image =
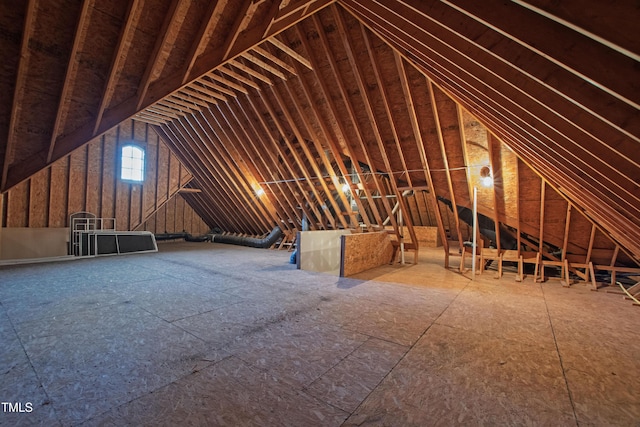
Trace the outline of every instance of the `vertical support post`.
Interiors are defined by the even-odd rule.
[[[473,191],[473,228],[472,251],[472,280],[475,280],[476,268],[476,258],[477,236],[477,187],[474,186]]]
[[[400,233],[400,240],[401,260],[401,264],[404,265],[405,263],[405,250],[404,239],[403,222],[402,209],[401,207],[398,211],[398,221]],[[403,196],[399,196],[397,197],[401,197]]]

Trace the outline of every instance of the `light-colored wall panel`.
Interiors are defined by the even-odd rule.
[[[299,233],[298,242],[298,249],[299,265],[300,269],[321,272],[338,276],[340,272],[340,260],[341,244],[340,237],[346,234],[350,234],[351,230],[322,230],[320,231],[304,231]]]

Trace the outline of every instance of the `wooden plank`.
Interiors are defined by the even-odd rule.
[[[296,178],[296,174],[292,166],[289,162],[279,162],[278,156],[282,159],[286,158],[285,154],[267,125],[262,110],[259,109],[257,102],[253,102],[252,98],[247,96],[245,99],[249,105],[245,110],[253,112],[255,117],[260,125],[262,132],[258,132],[258,135],[266,135],[267,139],[262,141],[265,143],[265,148],[269,154],[273,165],[277,165],[279,174],[284,177],[290,177],[286,181],[293,196],[293,201],[298,205],[310,221],[310,228],[313,230],[317,229],[317,222],[322,216],[316,204],[310,194],[309,189],[304,187],[302,181]]]
[[[48,218],[48,205],[50,184],[49,181],[49,168],[42,170],[31,177],[29,180],[28,213],[28,227],[46,227]]]
[[[69,157],[65,157],[59,161],[54,163],[50,167],[50,179],[49,204],[49,210],[48,227],[66,227],[68,218],[67,206],[68,188],[68,167]]]
[[[310,151],[308,146],[298,127],[295,124],[296,122],[287,108],[288,103],[286,103],[278,91],[276,87],[272,87],[272,92],[276,99],[278,106],[283,113],[287,122],[288,122],[297,138],[298,144],[302,149],[307,161],[310,163],[312,171],[319,182],[329,202],[334,209],[335,215],[330,218],[335,221],[336,216],[345,229],[349,227],[342,214],[331,192],[323,178],[323,174],[314,156]],[[330,165],[327,161],[327,173],[332,174],[337,184],[337,178]],[[292,153],[297,159],[298,153],[292,145],[291,148]],[[296,159],[302,168],[304,161]],[[344,202],[346,205],[346,200],[343,193],[339,191],[337,192],[343,196]],[[326,157],[319,153],[322,159],[326,160]],[[336,228],[335,222],[331,223]],[[305,123],[303,118],[301,123]],[[295,105],[295,101],[291,105]]]
[[[81,45],[83,44],[89,32],[87,31],[82,32],[89,15],[89,10],[93,9],[95,0],[83,0],[83,2],[76,26],[74,39],[66,69],[63,85],[56,111],[56,118],[53,126],[47,159],[47,163],[51,162],[54,148],[56,140],[59,134],[65,112],[65,103],[69,95],[72,85],[76,78],[79,63],[76,58]]]
[[[86,171],[85,208],[88,212],[91,212],[100,217],[101,207],[100,209],[101,199],[102,182],[103,146],[103,138],[100,137],[95,139],[87,145],[86,157],[85,161],[86,165]]]
[[[345,183],[349,186],[351,194],[355,191],[353,181],[342,157],[342,154],[336,142],[332,137],[327,125],[314,108],[309,108],[312,116],[322,132],[325,142],[328,146]],[[340,188],[340,183],[335,173],[325,152],[321,146],[317,146],[316,151],[321,154],[327,170],[331,173],[340,198],[350,216],[352,228],[358,226],[359,231],[358,221],[344,193]],[[311,89],[307,81],[303,77],[298,65],[294,64],[295,72],[299,75],[304,99],[308,105],[313,105],[314,102],[312,98]],[[363,204],[359,197],[353,197],[364,222],[368,229],[372,229],[372,226],[367,215]],[[327,92],[326,83],[320,79],[317,80],[325,100],[327,97]],[[298,32],[298,35],[308,53],[311,51],[307,39]],[[301,113],[303,107],[298,103],[297,109],[304,122],[305,114]],[[313,133],[311,124],[307,123],[306,126],[309,132]],[[295,99],[293,92],[289,90],[290,98]]]
[[[226,108],[221,106],[219,109],[220,114],[219,119],[223,119],[229,127],[234,138],[234,145],[236,154],[247,161],[253,175],[260,182],[264,182],[271,166],[264,164],[264,160],[260,155],[250,151],[248,145],[253,146],[252,138],[248,133],[246,127],[241,124],[239,119],[227,103]],[[275,187],[270,187],[259,200],[263,203],[273,222],[279,225],[284,232],[291,230],[289,222],[280,220],[288,217],[284,207],[276,196],[276,192],[271,189]],[[297,209],[292,210],[297,212]]]
[[[6,204],[7,202],[7,217],[6,222],[8,228],[17,227],[28,227],[29,223],[29,205],[30,181],[26,180],[14,187],[11,191],[7,193]]]
[[[234,193],[239,196],[241,206],[245,206],[238,212],[252,212],[250,217],[245,216],[245,220],[253,221],[257,231],[253,232],[259,234],[269,230],[273,227],[273,222],[277,222],[277,218],[270,209],[264,205],[263,198],[255,193],[256,189],[255,185],[258,181],[251,171],[246,168],[244,162],[233,148],[232,144],[223,144],[222,141],[231,141],[231,137],[228,131],[229,125],[223,122],[224,118],[219,114],[220,110],[216,108],[215,110],[210,110],[203,114],[204,122],[198,121],[200,128],[206,132],[207,128],[203,126],[208,124],[208,129],[214,132],[217,137],[208,139],[213,145],[213,150],[209,150],[209,154],[220,164],[216,167],[223,169],[229,181],[229,186],[234,188]],[[198,133],[201,138],[204,134]],[[208,131],[206,137],[209,137]]]
[[[241,6],[234,22],[231,28],[228,32],[227,38],[221,50],[223,52],[222,59],[225,60],[229,58],[232,50],[237,39],[243,29],[243,25],[248,16],[247,12],[252,3],[252,0],[244,0]]]
[[[406,103],[406,108],[408,112],[414,137],[418,150],[425,177],[425,181],[428,183],[429,197],[435,209],[435,213],[436,221],[441,238],[445,255],[445,268],[449,267],[449,243],[440,209],[438,207],[438,202],[436,198],[436,192],[433,181],[429,159],[426,154],[425,147],[413,100],[411,89],[408,83],[407,77],[403,61],[398,52],[394,50],[394,57]]]
[[[618,208],[629,210],[620,204],[626,202],[624,197],[614,199],[606,196],[599,179],[594,179],[590,173],[585,173],[583,177],[577,177],[574,172],[569,173],[563,170],[563,174],[557,174],[557,164],[562,156],[552,148],[547,156],[543,151],[543,142],[522,142],[532,138],[522,133],[506,121],[495,121],[496,115],[505,114],[508,120],[515,119],[514,123],[526,122],[532,123],[524,116],[532,112],[521,114],[523,107],[521,102],[513,102],[517,97],[509,93],[504,93],[505,98],[493,98],[494,92],[489,99],[475,99],[474,93],[486,93],[494,89],[487,89],[487,82],[485,78],[474,80],[474,76],[483,74],[474,70],[469,61],[458,68],[454,69],[443,63],[420,65],[432,73],[436,73],[440,83],[453,93],[456,98],[462,102],[480,118],[491,124],[501,138],[507,142],[516,152],[540,170],[545,171],[545,178],[557,181],[572,198],[581,200],[581,204],[588,208],[590,215],[611,230],[618,240],[626,242],[625,246],[635,247],[634,241],[638,241],[636,232],[619,219]],[[573,129],[564,125],[540,129],[547,126],[543,120],[534,130],[529,124],[527,128],[546,142],[557,140],[547,136],[561,128],[566,132]],[[441,49],[437,38],[426,40],[424,36],[414,40],[422,40],[424,44],[417,52],[423,52],[434,49]],[[600,194],[608,200],[604,203],[608,206],[606,215],[597,207],[595,202],[601,199]],[[578,142],[577,147],[585,143],[584,139],[576,136],[573,142]],[[583,155],[581,148],[574,149],[576,155]],[[564,164],[574,164],[577,162],[563,159]],[[556,114],[556,106],[554,102],[554,107],[550,117]],[[354,2],[348,2],[350,8],[356,7]],[[572,152],[569,148],[562,146],[566,153]],[[421,55],[419,61],[426,60],[426,56]],[[436,55],[448,56],[438,51]],[[410,43],[407,39],[399,43]],[[539,110],[541,120],[545,119]],[[385,37],[395,37],[385,33]],[[496,110],[495,115],[488,110]],[[421,25],[423,29],[430,25]],[[598,173],[607,170],[601,168]],[[407,29],[412,33],[414,28]],[[564,137],[560,137],[564,145]],[[479,58],[474,58],[477,64]],[[492,73],[490,66],[488,71]],[[589,125],[588,121],[583,124]],[[590,180],[585,179],[588,175]]]
[[[430,80],[428,84],[429,92],[429,97],[431,102],[434,119],[436,126],[436,133],[440,148],[442,159],[444,166],[449,193],[452,205],[452,210],[458,239],[459,247],[462,248],[464,247],[461,234],[460,224],[459,215],[458,217],[456,198],[453,187],[447,156],[446,148],[444,140],[439,116],[434,91],[434,85]]]
[[[326,201],[320,194],[317,188],[313,184],[315,181],[310,174],[304,161],[300,156],[290,140],[287,136],[287,133],[284,129],[283,125],[279,119],[272,102],[266,97],[261,97],[263,104],[270,115],[279,132],[279,136],[282,140],[293,157],[295,163],[302,174],[315,198],[316,210],[318,203],[324,204]],[[328,209],[322,209],[321,215],[316,219],[320,220],[324,217],[329,223],[333,229],[336,229],[336,222],[334,216],[330,213]],[[278,96],[277,92],[272,89],[272,93],[276,98],[277,103],[282,107],[282,101]],[[331,196],[324,180],[320,180],[326,195]],[[298,134],[297,136],[300,144],[304,144],[304,139]],[[317,178],[322,175],[317,172],[316,173]]]
[[[311,70],[314,68],[311,62],[303,56],[298,53],[287,45],[279,40],[278,38],[274,36],[266,40],[290,56],[294,59],[302,64],[306,67]]]
[[[0,189],[5,190],[9,187],[7,182],[9,168],[13,159],[13,151],[17,141],[17,128],[18,124],[20,107],[24,98],[24,94],[27,82],[27,72],[30,56],[29,41],[34,30],[35,16],[38,0],[29,0],[26,7],[20,51],[20,55],[12,100],[5,153],[2,172]]]
[[[204,130],[203,126],[208,126],[207,120],[201,117],[200,119],[194,116],[191,122],[184,123],[179,121],[173,131],[181,135],[186,142],[190,141],[200,157],[200,162],[204,164],[211,164],[211,167],[205,167],[205,176],[210,176],[215,179],[215,184],[212,180],[210,185],[213,192],[218,193],[222,190],[227,201],[221,200],[217,203],[227,203],[220,208],[228,211],[226,213],[228,222],[235,225],[227,229],[243,231],[252,234],[258,233],[262,228],[269,228],[260,225],[261,217],[250,203],[248,211],[252,214],[248,216],[245,206],[248,201],[246,192],[241,190],[237,182],[233,178],[226,162],[220,159],[211,146],[212,140]],[[231,212],[226,209],[230,201],[233,210]],[[200,140],[202,144],[197,144],[195,140]]]
[[[190,2],[187,0],[172,0],[170,5],[165,15],[165,18],[158,34],[161,35],[157,39],[141,80],[136,96],[136,106],[135,110],[138,111],[142,109],[150,85],[159,66],[163,48],[169,42],[171,31],[170,33],[169,28],[175,27],[180,16],[180,11]]]
[[[492,185],[493,191],[493,214],[494,226],[496,237],[496,246],[499,252],[501,251],[500,226],[498,200],[499,196],[504,196],[504,191],[500,154],[500,148],[499,143],[489,132],[488,137],[488,148],[490,171],[493,181]],[[518,238],[518,256],[519,254],[520,243]],[[504,202],[504,197],[500,198]],[[520,234],[518,231],[518,237]]]
[[[86,169],[86,154],[87,148],[85,146],[71,153],[69,164],[69,176],[67,185],[68,197],[68,204],[67,209],[68,215],[78,212],[86,210],[86,194],[85,190],[86,186],[86,178],[87,174]]]
[[[230,64],[251,76],[256,78],[271,86],[274,84],[272,80],[263,74],[244,64],[238,60],[233,60],[228,63]]]
[[[186,83],[197,58],[204,49],[208,40],[206,36],[210,31],[212,29],[216,28],[222,15],[222,13],[228,2],[227,0],[217,0],[215,1],[210,1],[207,10],[202,18],[201,24],[187,55],[185,63],[186,64],[182,84]]]
[[[352,177],[350,187],[353,195],[358,204],[362,216],[370,231],[373,231],[373,222],[381,226],[383,221],[377,207],[373,201],[371,192],[368,187],[363,185],[365,178],[362,168],[358,161],[358,157],[350,144],[345,144],[346,152],[352,162],[352,166],[359,183],[362,187],[362,191],[370,203],[372,214],[374,218],[370,218],[358,193],[360,190],[354,183]],[[323,49],[326,53],[329,66],[334,80],[338,83],[338,87],[343,100],[347,99],[347,91],[344,82],[338,78],[339,74],[338,67],[335,58],[328,48],[329,44],[326,34],[320,30],[321,24],[317,16],[312,16],[312,22],[320,37]],[[319,78],[318,82],[322,90],[322,94],[328,105],[332,121],[336,123],[339,132],[343,140],[347,140],[347,132],[343,121],[345,118],[340,116],[335,102],[330,95],[330,91],[327,83],[325,79]],[[313,50],[310,46],[306,37],[296,28],[297,34],[304,45],[315,70],[319,70],[318,60],[312,55]],[[355,124],[355,118],[349,104],[345,103],[351,122]],[[336,145],[335,152],[335,157],[339,156],[340,148]]]
[[[241,92],[248,95],[248,90],[243,86],[234,82],[229,79],[219,75],[215,72],[211,72],[206,76],[208,77],[237,91]],[[198,82],[202,83],[203,78]]]
[[[157,129],[159,135],[169,143],[175,147],[175,154],[180,153],[181,161],[191,165],[193,169],[202,179],[200,184],[208,193],[209,198],[215,205],[204,203],[209,216],[215,218],[215,222],[224,229],[233,229],[241,226],[236,219],[226,207],[230,206],[229,201],[225,204],[217,195],[221,192],[217,188],[216,174],[204,170],[202,161],[195,157],[195,153],[186,149],[184,137],[177,130],[169,126]],[[235,199],[231,199],[231,205]]]
[[[217,93],[214,91],[217,91],[233,97],[237,96],[236,92],[232,90],[219,85],[220,84],[215,83],[213,76],[215,76],[228,83],[234,84],[226,79],[221,78],[214,73],[210,73],[210,74],[204,77],[197,82],[190,86],[199,90],[201,86],[206,94],[208,90],[212,89],[214,90],[210,92]],[[243,87],[239,85],[234,85],[240,88],[242,93],[249,93]]]
[[[257,90],[261,90],[261,87],[256,83],[250,79],[238,73],[232,69],[227,66],[219,67],[217,71],[219,71],[225,74],[230,77],[235,79],[242,83],[243,83]]]
[[[117,78],[122,69],[122,61],[127,57],[126,53],[131,47],[129,38],[130,38],[140,17],[142,9],[140,6],[140,0],[132,0],[128,3],[128,7],[125,18],[125,24],[121,30],[116,47],[114,51],[107,78],[103,90],[95,120],[93,135],[97,134],[100,127],[103,115],[105,110],[109,105],[114,91]],[[50,149],[50,158],[54,150]]]
[[[143,189],[143,216],[144,218],[148,217],[151,213],[157,209],[157,196],[158,170],[159,166],[158,161],[158,145],[162,144],[156,132],[150,132],[147,143],[145,155],[146,180]]]
[[[567,206],[566,217],[566,221],[565,225],[563,242],[562,251],[562,259],[565,260],[566,258],[567,247],[569,238],[569,232],[571,220],[571,209],[572,205],[568,203]]]

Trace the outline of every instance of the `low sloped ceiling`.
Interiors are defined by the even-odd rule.
[[[129,117],[153,124],[193,172],[203,191],[197,201],[236,231],[251,234],[268,231],[275,222],[293,230],[306,214],[319,229],[352,226],[360,219],[347,207],[352,202],[338,189],[346,182],[367,227],[383,222],[394,203],[385,196],[418,187],[434,202],[436,194],[468,207],[475,174],[466,149],[463,114],[469,114],[550,186],[558,190],[560,197],[638,258],[640,254],[640,161],[636,151],[640,140],[637,35],[638,7],[624,3],[612,8],[597,2],[564,1],[560,4],[538,0],[510,2],[383,0],[298,1],[258,0],[204,2],[173,0],[31,2],[2,2],[0,16],[5,56],[0,90],[11,95],[0,102],[0,141],[1,191],[5,191]],[[444,233],[446,215],[440,205],[433,218]],[[461,229],[459,218],[452,218],[455,228]],[[500,209],[500,198],[490,209]]]

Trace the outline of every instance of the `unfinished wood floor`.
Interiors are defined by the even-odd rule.
[[[535,285],[530,278],[517,284],[509,273],[497,281],[488,273],[475,282],[424,259],[418,266],[386,267],[361,274],[359,281],[294,270],[286,252],[252,249],[209,243],[162,244],[159,253],[26,266],[0,267],[0,401],[34,405],[31,412],[18,413],[0,412],[0,425],[231,425],[325,426],[354,425],[423,426],[431,425],[637,425],[640,421],[640,345],[637,339],[640,310],[615,295],[592,292],[579,285],[566,290],[556,282]]]

